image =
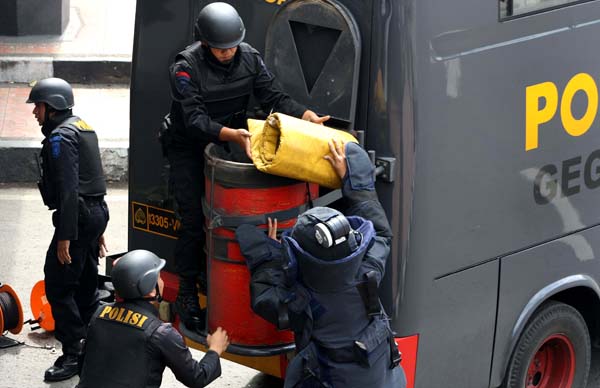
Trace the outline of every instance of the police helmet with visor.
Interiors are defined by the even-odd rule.
[[[194,29],[194,36],[195,40],[204,42],[210,47],[221,49],[228,49],[238,46],[244,39],[246,30],[242,20],[235,8],[228,4],[221,2],[214,2],[204,7],[200,12],[197,18]]]
[[[111,272],[111,277],[116,292],[122,299],[144,299],[152,290],[157,289],[158,280],[161,270],[167,262],[148,250],[134,250],[122,256],[115,265]]]

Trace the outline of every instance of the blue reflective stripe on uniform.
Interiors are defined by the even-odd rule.
[[[49,139],[49,140],[51,144],[51,153],[53,157],[54,158],[58,158],[60,155],[60,145],[61,137],[60,135],[56,135],[50,138]]]

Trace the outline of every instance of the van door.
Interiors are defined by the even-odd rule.
[[[358,26],[353,16],[343,4],[334,0],[309,0],[288,3],[276,13],[267,30],[265,49],[265,61],[268,67],[275,75],[283,90],[295,99],[321,115],[327,114],[333,116],[328,125],[345,129],[354,129],[361,54],[361,40]]]

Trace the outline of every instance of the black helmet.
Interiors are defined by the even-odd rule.
[[[72,88],[70,84],[64,80],[59,78],[47,78],[37,82],[30,91],[29,97],[26,103],[37,103],[42,102],[59,111],[69,109],[74,106],[74,100]]]
[[[156,288],[160,271],[164,267],[166,262],[151,252],[146,250],[134,250],[122,256],[112,270],[111,275],[113,284],[118,295],[124,299],[139,299],[144,297]]]
[[[228,49],[239,45],[243,40],[245,36],[245,28],[242,20],[235,8],[228,4],[221,2],[216,2],[206,5],[200,12],[197,18],[194,29],[194,37],[196,41],[202,41],[206,43],[211,47],[222,49]]]
[[[324,260],[337,260],[348,256],[357,249],[360,243],[360,234],[352,229],[348,219],[341,213],[335,209],[324,207],[315,207],[301,214],[293,228],[290,236],[297,241],[301,248],[317,258]]]

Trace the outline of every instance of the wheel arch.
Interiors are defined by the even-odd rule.
[[[567,304],[578,310],[585,320],[592,341],[600,335],[600,287],[596,281],[588,275],[579,274],[569,276],[551,283],[540,290],[532,297],[523,309],[512,330],[510,344],[510,356],[503,361],[502,369],[505,377],[507,372],[511,359],[520,338],[527,324],[539,308],[547,301],[552,300]]]

